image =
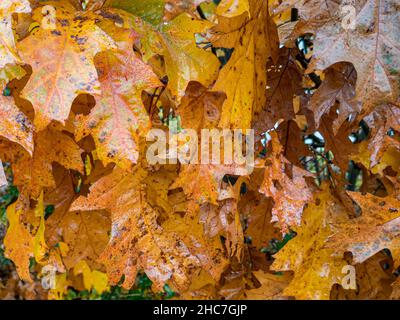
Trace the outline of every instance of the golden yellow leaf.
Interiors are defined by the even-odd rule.
[[[45,233],[45,225],[43,197],[43,191],[42,191],[39,196],[38,203],[35,209],[35,217],[39,218],[40,219],[39,226],[36,232],[34,239],[34,254],[36,262],[43,264],[46,258],[46,253],[47,255],[48,248],[46,244],[44,233]]]
[[[222,0],[219,4],[216,10],[216,14],[222,16],[229,17],[233,17],[241,15],[243,13],[249,12],[250,8],[249,7],[249,1],[247,0]]]
[[[33,257],[33,251],[34,247],[33,240],[32,236],[22,223],[20,219],[21,212],[15,210],[16,204],[14,203],[8,207],[7,212],[7,217],[9,222],[9,226],[5,238],[4,237],[5,253],[6,257],[12,260],[16,266],[17,270],[19,276],[22,280],[30,282],[32,281],[29,270],[30,258]]]
[[[241,15],[233,18],[220,18],[219,24],[213,29],[216,34],[216,38],[213,42],[214,46],[221,47],[234,48],[234,51],[227,64],[223,67],[213,88],[216,91],[222,91],[226,93],[227,97],[222,108],[221,120],[219,126],[225,128],[229,128],[250,129],[252,123],[253,115],[259,113],[265,105],[266,99],[266,88],[268,84],[265,72],[268,60],[271,56],[275,62],[278,58],[277,51],[279,44],[276,28],[269,15],[267,2],[263,1],[249,0],[251,19],[246,12]]]
[[[168,77],[168,87],[173,95],[179,101],[184,94],[189,81],[195,81],[199,82],[207,88],[214,82],[217,77],[220,64],[216,56],[209,52],[196,46],[195,37],[195,33],[204,33],[214,25],[205,20],[195,20],[187,14],[181,14],[173,20],[163,25],[160,34],[163,48],[160,54],[164,56],[165,64],[165,70]]]
[[[272,270],[279,271],[294,271],[294,275],[293,279],[283,292],[284,296],[293,296],[299,299],[329,299],[332,286],[336,283],[340,283],[343,276],[342,269],[346,264],[342,257],[342,253],[336,253],[336,249],[324,247],[328,237],[334,233],[330,224],[333,220],[346,218],[346,212],[341,204],[336,201],[331,195],[329,188],[323,191],[315,194],[314,203],[310,203],[303,214],[301,226],[292,228],[297,234],[295,238],[289,241],[274,257],[275,259],[271,267]]]

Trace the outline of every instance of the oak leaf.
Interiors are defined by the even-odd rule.
[[[303,213],[301,225],[293,228],[297,234],[295,238],[291,240],[274,256],[275,260],[271,267],[272,270],[279,271],[294,271],[294,276],[288,287],[282,292],[286,296],[293,296],[299,299],[329,299],[332,285],[336,283],[341,283],[342,275],[342,269],[346,264],[341,255],[336,253],[334,248],[325,248],[326,240],[334,232],[330,224],[337,219],[347,219],[344,208],[330,194],[330,189],[315,194],[314,203],[310,203]]]
[[[163,25],[160,31],[160,35],[163,48],[160,54],[164,56],[165,64],[165,70],[168,77],[168,87],[173,95],[179,101],[184,94],[189,81],[196,81],[208,87],[216,80],[220,64],[217,57],[203,49],[196,46],[195,37],[195,33],[204,33],[213,26],[211,23],[205,20],[195,20],[187,14],[183,13],[171,21]]]
[[[354,4],[356,28],[349,27],[343,28],[343,18],[340,5],[330,12],[330,18],[323,25],[316,28],[316,37],[314,45],[314,59],[309,68],[316,68],[323,70],[337,62],[346,61],[353,64],[357,72],[357,80],[356,93],[357,97],[362,103],[364,111],[369,111],[376,105],[386,103],[397,103],[399,95],[397,69],[400,63],[399,56],[399,49],[396,45],[398,41],[398,34],[396,30],[399,28],[397,0],[362,0]],[[308,30],[313,30],[312,25]],[[302,31],[306,32],[306,26]]]
[[[33,247],[34,247],[32,235],[30,233],[22,223],[20,219],[21,212],[15,209],[16,206],[15,203],[8,207],[7,211],[7,215],[9,223],[10,224],[6,235],[4,239],[4,244],[6,248],[5,253],[6,257],[10,258],[15,264],[20,278],[25,281],[31,282],[32,280],[29,269],[30,262],[30,258],[33,257]]]
[[[3,120],[0,124],[0,136],[7,138],[9,140],[19,144],[31,155],[32,155],[34,147],[33,138],[33,127],[29,119],[15,104],[12,97],[8,97],[0,96],[0,118]]]
[[[290,275],[284,275],[262,272],[264,271],[255,271],[253,273],[262,286],[258,288],[246,291],[246,298],[250,300],[273,300],[286,298],[282,294],[283,290],[287,287],[291,279]]]
[[[333,123],[333,131],[335,135],[338,133],[338,129],[346,119],[350,116],[354,119],[357,113],[361,111],[358,103],[354,99],[355,94],[356,72],[353,66],[346,64],[335,64],[326,70],[324,79],[321,85],[312,96],[308,104],[308,108],[313,111],[314,115],[315,124],[317,128],[320,126],[320,121],[323,114],[328,113],[332,107],[337,106],[338,110],[338,118]]]
[[[350,196],[360,207],[362,212],[360,217],[355,218],[351,222],[339,223],[335,225],[336,231],[329,240],[329,246],[340,252],[350,251],[353,255],[353,261],[357,263],[361,263],[383,249],[388,248],[391,252],[395,265],[399,264],[400,253],[398,244],[399,222],[400,221],[399,214],[400,202],[396,198],[389,196],[382,198],[369,194],[363,195],[357,192],[348,192]]]
[[[31,198],[36,199],[38,198],[42,189],[48,187],[55,187],[55,183],[53,175],[52,166],[53,162],[58,163],[67,168],[83,173],[84,168],[81,156],[83,152],[70,136],[55,129],[49,128],[38,133],[34,139],[35,147],[32,157],[23,149],[15,148],[10,148],[10,144],[5,144],[4,147],[0,146],[0,154],[2,154],[2,159],[7,159],[13,163],[14,185],[21,187],[22,191],[27,193]]]
[[[109,240],[109,234],[111,227],[110,215],[105,211],[94,211],[86,212],[69,210],[72,203],[77,197],[71,175],[65,169],[55,171],[55,180],[57,187],[44,193],[44,204],[53,206],[54,212],[46,220],[46,228],[45,235],[47,244],[53,247],[60,246],[60,242],[68,248],[68,252],[63,258],[63,262],[66,268],[70,269],[76,265],[79,261],[83,260],[92,268],[100,270],[102,266],[97,261],[98,257],[103,251]]]
[[[178,288],[185,288],[189,283],[190,269],[199,264],[199,260],[191,254],[187,247],[174,232],[166,233],[158,223],[156,210],[149,206],[147,202],[143,182],[147,173],[140,167],[133,173],[126,173],[116,168],[112,174],[104,177],[99,180],[91,187],[89,196],[78,198],[73,204],[70,210],[99,210],[106,209],[111,211],[112,228],[110,241],[99,259],[106,267],[111,284],[117,284],[125,274],[125,280],[121,285],[125,288],[130,288],[134,283],[138,271],[142,269],[152,281],[156,290],[162,290],[163,286],[169,281]]]
[[[102,95],[95,95],[96,105],[87,116],[78,116],[78,127],[75,133],[78,141],[90,133],[96,142],[96,151],[99,158],[106,165],[111,162],[128,171],[137,162],[139,155],[139,136],[145,137],[151,126],[150,120],[141,98],[143,90],[159,87],[161,84],[151,68],[139,59],[128,45],[124,50],[106,51],[97,55],[95,61],[100,83]],[[133,43],[129,39],[128,44]]]
[[[253,114],[260,112],[264,106],[266,99],[266,89],[267,83],[266,72],[259,72],[266,69],[268,60],[271,56],[275,62],[278,58],[277,53],[279,42],[276,29],[269,15],[267,3],[263,1],[249,0],[250,14],[251,18],[249,18],[247,13],[231,18],[220,17],[218,25],[213,30],[216,35],[212,45],[219,47],[234,48],[234,51],[228,62],[221,70],[217,80],[213,87],[214,91],[222,91],[226,93],[227,97],[222,108],[221,120],[219,126],[223,128],[234,128],[247,129],[251,128]]]
[[[101,92],[93,59],[98,52],[115,47],[113,40],[95,24],[96,16],[92,13],[75,12],[74,8],[66,2],[62,4],[49,2],[47,6],[54,5],[57,21],[50,20],[47,25],[42,26],[37,31],[18,43],[18,49],[24,62],[30,65],[33,71],[31,78],[20,95],[31,102],[35,110],[35,126],[38,131],[43,130],[53,119],[64,124],[69,115],[73,100],[81,93],[95,94]],[[40,7],[35,9],[34,16],[40,23],[52,18],[46,15],[44,9]],[[40,44],[40,50],[35,48]]]
[[[272,139],[271,144],[271,155],[266,162],[264,176],[264,180],[260,187],[260,192],[273,199],[274,203],[272,211],[272,221],[277,222],[283,233],[287,233],[290,227],[300,225],[302,212],[304,207],[312,198],[312,194],[304,177],[311,176],[310,173],[291,164],[282,154],[282,147],[275,132],[271,132]]]

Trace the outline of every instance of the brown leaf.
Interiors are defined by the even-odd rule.
[[[274,202],[274,206],[272,210],[272,221],[277,222],[283,233],[287,233],[290,227],[300,225],[302,212],[305,205],[312,197],[311,191],[308,186],[304,178],[312,175],[304,170],[292,165],[282,154],[282,147],[275,132],[271,132],[272,140],[271,144],[272,148],[270,155],[267,159],[265,167],[264,180],[260,187],[260,192],[266,196],[272,198]]]
[[[322,115],[329,112],[331,108],[337,105],[338,114],[338,118],[333,121],[333,133],[336,135],[340,126],[350,116],[355,117],[360,110],[359,105],[354,99],[355,93],[354,87],[356,80],[356,72],[353,66],[341,63],[343,64],[336,64],[325,71],[325,76],[321,86],[316,91],[312,96],[307,107],[313,111],[315,123],[317,128],[320,126],[320,122]]]
[[[385,248],[391,250],[395,266],[399,265],[400,260],[397,237],[398,239],[400,215],[399,213],[400,205],[400,201],[390,196],[383,198],[374,196],[370,194],[363,195],[356,192],[348,192],[351,198],[361,207],[362,215],[348,222],[342,223],[336,225],[337,230],[334,236],[331,237],[329,246],[340,252],[350,251],[353,255],[353,261],[360,264],[378,252]]]
[[[250,300],[275,300],[284,298],[283,294],[283,290],[287,287],[291,279],[290,275],[277,275],[270,273],[266,273],[262,271],[257,271],[253,273],[262,286],[258,288],[246,291],[246,298]]]

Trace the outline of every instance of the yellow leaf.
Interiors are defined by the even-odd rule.
[[[12,260],[16,266],[17,270],[19,276],[22,280],[30,282],[32,281],[29,270],[30,259],[33,255],[34,246],[32,237],[28,230],[26,230],[20,220],[21,211],[16,211],[16,202],[7,208],[7,217],[9,222],[9,226],[6,235],[4,239],[5,253],[6,257]]]
[[[280,275],[268,273],[260,270],[253,273],[261,284],[262,285],[258,288],[246,291],[246,298],[250,300],[269,300],[278,299],[283,297],[283,291],[288,285],[291,279],[290,275]]]
[[[333,219],[346,219],[347,215],[345,209],[331,196],[331,192],[328,188],[320,193],[315,194],[315,203],[310,203],[303,213],[301,226],[293,228],[297,234],[296,237],[288,242],[274,257],[275,259],[271,267],[272,270],[279,271],[294,271],[294,275],[293,279],[283,292],[284,296],[293,296],[299,299],[312,299],[316,300],[323,299],[329,299],[332,285],[336,283],[341,283],[342,273],[342,268],[347,264],[343,259],[342,253],[336,253],[336,250],[325,247],[328,237],[333,235],[334,231],[330,225]]]
[[[229,17],[233,17],[238,16],[246,12],[249,12],[250,9],[248,0],[222,0],[219,4],[216,10],[216,14],[222,16]]]
[[[44,212],[43,195],[43,191],[42,191],[39,197],[37,206],[36,207],[35,212],[35,216],[40,218],[40,222],[39,227],[34,238],[34,253],[35,259],[38,263],[42,264],[45,263],[46,254],[48,249],[44,236],[45,228]]]
[[[85,288],[86,289],[89,291],[91,290],[93,284],[92,273],[89,266],[87,264],[85,260],[82,260],[76,264],[73,270],[74,275],[77,275],[82,274]]]
[[[220,64],[217,58],[212,53],[200,48],[196,47],[195,36],[196,33],[204,33],[214,25],[206,20],[195,20],[187,14],[181,14],[173,20],[163,25],[160,32],[163,46],[161,53],[164,56],[166,73],[168,76],[168,87],[179,102],[184,94],[189,81],[197,81],[207,87],[211,85],[215,80],[217,76]]]
[[[66,257],[69,252],[69,248],[68,244],[67,244],[63,242],[59,242],[58,245],[58,246],[60,250],[61,256]]]
[[[64,298],[64,294],[65,294],[70,283],[67,279],[67,275],[68,274],[64,273],[63,274],[59,274],[55,276],[55,288],[49,290],[48,295],[48,299],[51,300],[61,300]]]
[[[225,92],[227,97],[222,108],[221,120],[219,126],[223,128],[227,128],[250,129],[252,123],[253,115],[260,112],[265,105],[266,101],[266,92],[267,80],[265,72],[268,60],[271,56],[275,62],[278,58],[277,51],[279,45],[279,41],[276,28],[268,12],[268,5],[266,1],[249,0],[251,17],[250,19],[244,14],[231,18],[225,18],[221,17],[218,25],[213,29],[216,34],[213,44],[218,47],[235,48],[227,64],[223,67],[215,84],[212,90]]]
[[[158,221],[158,211],[147,203],[146,188],[144,181],[148,173],[139,167],[133,173],[127,173],[117,168],[110,174],[101,178],[93,184],[88,197],[80,197],[71,205],[71,210],[84,210],[88,211],[106,209],[112,213],[112,229],[110,241],[100,256],[100,261],[105,265],[111,284],[117,284],[125,274],[125,279],[122,286],[128,289],[134,284],[138,270],[143,270],[153,282],[154,290],[161,291],[166,282],[170,280],[177,288],[186,288],[189,284],[189,277],[191,268],[199,263],[198,258],[189,253],[187,245],[181,241],[176,233],[163,230]]]
[[[97,293],[101,294],[102,293],[108,289],[108,278],[107,274],[104,273],[96,270],[93,270],[92,273],[93,289],[95,289]]]

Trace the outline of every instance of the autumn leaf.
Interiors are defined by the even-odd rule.
[[[183,189],[187,197],[193,200],[199,205],[205,203],[217,204],[219,184],[221,183],[224,174],[219,173],[210,165],[185,165],[178,178],[170,188],[170,189],[179,188]],[[200,179],[201,184],[198,183]]]
[[[243,257],[244,245],[243,241],[244,237],[243,228],[240,214],[238,208],[238,199],[240,195],[240,189],[242,182],[238,181],[233,188],[229,183],[224,189],[219,191],[218,205],[214,205],[210,203],[204,203],[200,208],[199,220],[204,226],[204,234],[210,237],[214,237],[219,234],[224,236],[225,240],[224,243],[229,257],[235,257],[238,261],[242,261]],[[189,214],[192,208],[188,207]]]
[[[96,261],[103,251],[109,240],[109,234],[111,226],[110,215],[105,211],[92,211],[88,212],[78,211],[70,211],[70,205],[77,197],[71,176],[64,170],[60,170],[55,177],[57,188],[44,194],[44,203],[53,207],[55,211],[46,220],[45,238],[49,246],[57,247],[62,243],[68,248],[68,252],[63,258],[63,263],[67,269],[73,268],[79,261],[84,260],[91,268],[99,270],[103,266]]]
[[[367,259],[364,263],[355,265],[355,273],[356,277],[355,281],[357,285],[357,289],[345,289],[337,284],[338,288],[333,288],[331,294],[331,300],[379,300],[388,299],[392,292],[391,284],[394,280],[394,276],[392,273],[392,262],[389,256],[382,251]],[[395,288],[396,281],[394,281],[393,285]]]
[[[167,20],[171,20],[178,16],[183,12],[187,12],[193,16],[197,6],[204,2],[210,2],[210,0],[165,0],[165,13],[164,18]]]
[[[276,16],[290,9],[294,8],[298,9],[300,19],[306,21],[310,21],[319,20],[323,21],[330,13],[335,11],[338,7],[338,1],[332,0],[327,0],[322,3],[318,0],[294,0],[282,1],[271,1],[270,4],[271,12]]]
[[[340,254],[337,254],[335,249],[325,247],[325,243],[328,237],[334,233],[330,224],[337,219],[346,219],[346,215],[342,205],[331,198],[329,189],[315,195],[314,200],[315,202],[310,204],[303,214],[301,226],[292,228],[297,234],[295,238],[289,241],[287,245],[274,256],[275,260],[271,267],[274,271],[294,271],[294,277],[290,283],[282,293],[286,296],[293,296],[299,299],[329,299],[332,284],[339,283],[342,277],[342,268],[346,263]]]
[[[363,164],[367,168],[372,169],[379,164],[378,169],[385,165],[384,157],[386,152],[393,148],[398,149],[400,146],[395,137],[390,137],[387,133],[391,130],[400,131],[399,115],[400,109],[393,105],[383,105],[378,107],[366,117],[363,119],[371,129],[370,135],[370,140],[362,142],[358,152],[354,155],[353,159],[358,162]]]
[[[294,100],[296,96],[300,96],[303,89],[301,74],[301,72],[295,57],[299,53],[294,49],[290,49],[282,48],[279,52],[278,62],[270,61],[267,66],[267,101],[269,106],[265,111],[267,114],[265,121],[269,122],[268,130],[272,128],[279,119],[289,120],[293,118],[297,111],[294,105]],[[260,118],[265,115],[262,112]],[[275,107],[272,106],[279,106],[279,108]]]
[[[45,240],[45,224],[43,196],[43,190],[38,198],[38,202],[34,211],[35,218],[38,218],[39,222],[33,241],[34,244],[33,251],[35,259],[38,263],[43,264],[46,259],[46,256],[49,248],[48,247]]]
[[[0,37],[1,41],[0,46],[0,70],[4,68],[9,64],[21,63],[22,62],[17,53],[12,25],[12,13],[29,13],[31,10],[31,8],[28,0],[3,0],[0,5],[0,12],[2,19],[0,23]]]
[[[68,274],[65,273],[61,274],[57,274],[55,277],[55,285],[48,293],[48,300],[62,300],[67,289],[71,282],[67,279],[67,275]]]
[[[19,277],[25,281],[31,282],[32,280],[31,276],[29,271],[30,259],[33,255],[33,238],[29,232],[21,222],[20,218],[21,212],[15,210],[15,203],[7,208],[7,213],[8,219],[10,224],[5,238],[4,240],[4,244],[6,248],[5,255],[13,261],[16,265]]]
[[[81,157],[82,151],[72,138],[62,132],[49,128],[37,134],[34,140],[36,148],[34,150],[32,157],[23,150],[15,148],[10,152],[6,152],[7,145],[6,144],[4,152],[0,146],[0,152],[2,155],[2,159],[8,159],[14,163],[13,169],[15,184],[19,186],[33,198],[37,200],[43,187],[55,187],[54,177],[52,171],[52,163],[55,162],[60,164],[67,168],[83,173],[83,163]]]
[[[182,14],[162,26],[160,33],[163,48],[160,54],[164,55],[165,65],[165,70],[168,77],[168,86],[173,96],[180,100],[184,94],[189,81],[196,81],[207,87],[211,85],[215,80],[217,76],[220,64],[217,58],[212,53],[197,47],[195,41],[195,33],[204,33],[213,26],[212,24],[204,20],[195,20],[187,14]]]
[[[167,88],[171,91],[172,97],[176,99],[178,103],[185,94],[186,87],[190,81],[196,81],[200,83],[205,87],[209,87],[216,79],[220,65],[217,57],[211,52],[197,46],[196,41],[196,34],[205,34],[214,25],[206,20],[200,20],[192,18],[187,14],[183,13],[172,20],[164,23],[157,29],[146,23],[142,20],[125,12],[117,11],[114,10],[109,13],[103,13],[103,15],[126,27],[131,28],[140,36],[140,50],[143,56],[143,60],[152,64],[151,59],[158,55],[163,56],[163,64],[159,76],[163,77],[165,74],[168,78],[168,84]]]
[[[219,3],[219,4],[216,10],[216,14],[221,16],[228,17],[233,17],[241,15],[243,13],[249,12],[250,8],[249,7],[249,1],[247,0],[242,1],[234,0],[224,0]]]
[[[97,147],[96,151],[99,158],[106,165],[112,161],[122,168],[128,170],[137,162],[139,155],[139,136],[145,137],[151,126],[150,120],[141,98],[142,91],[161,86],[160,82],[149,66],[136,57],[133,51],[130,49],[104,52],[96,56],[95,60],[100,82],[102,95],[96,95],[96,105],[88,116],[79,116],[76,134],[77,140],[81,140],[84,136],[91,134],[94,138]],[[131,67],[126,68],[127,64]]]
[[[157,212],[146,203],[145,193],[141,181],[146,177],[146,172],[139,167],[134,174],[127,174],[117,168],[112,174],[97,181],[92,187],[88,198],[78,198],[73,204],[70,210],[97,210],[106,209],[112,212],[112,229],[111,238],[109,243],[100,257],[101,261],[106,267],[111,284],[117,284],[125,274],[125,280],[122,284],[124,288],[129,288],[133,285],[138,271],[142,268],[153,282],[155,289],[161,290],[166,282],[170,281],[180,289],[188,285],[190,267],[200,263],[198,259],[192,255],[184,243],[179,239],[175,233],[165,233],[157,222]],[[131,193],[128,198],[126,192]],[[176,273],[177,269],[182,272]]]
[[[279,229],[275,227],[273,222],[271,222],[272,216],[272,206],[273,204],[271,199],[267,198],[258,192],[249,192],[244,195],[239,204],[241,212],[248,221],[248,227],[246,230],[246,235],[251,238],[251,245],[255,247],[258,251],[268,246],[270,241],[275,238],[280,238]]]
[[[161,226],[166,230],[177,233],[188,246],[188,249],[191,254],[199,259],[199,268],[201,267],[214,281],[218,282],[220,279],[223,273],[228,267],[228,258],[224,253],[224,248],[218,236],[216,235],[212,236],[204,232],[204,226],[197,216],[193,217],[188,215],[183,218],[182,219],[177,213],[174,219],[170,219]],[[195,274],[194,273],[191,279],[193,286],[193,282],[197,281]]]
[[[226,97],[224,93],[207,91],[205,87],[196,82],[190,82],[187,87],[185,96],[182,99],[181,103],[178,108],[177,113],[180,115],[183,129],[184,128],[196,130],[200,134],[202,129],[210,128],[211,129],[216,127],[219,121],[221,112],[221,107]]]
[[[137,0],[106,0],[104,7],[109,7],[123,10],[132,14],[140,17],[145,21],[151,24],[156,25],[160,24],[163,19],[165,3],[165,0],[149,0],[145,1]]]
[[[250,300],[272,300],[282,298],[284,298],[282,294],[283,290],[287,287],[290,281],[290,276],[286,275],[282,275],[269,273],[266,273],[262,271],[257,271],[253,273],[262,286],[258,288],[246,291],[246,298]]]
[[[267,160],[264,175],[264,180],[260,187],[260,192],[274,200],[274,205],[272,211],[272,221],[277,221],[283,233],[287,233],[291,226],[300,225],[302,212],[304,207],[312,197],[312,195],[304,177],[311,175],[304,170],[290,164],[286,158],[281,154],[282,148],[277,137],[277,134],[273,132],[271,145],[272,147],[271,154],[271,158]]]
[[[18,108],[15,104],[12,97],[8,97],[0,96],[0,118],[4,120],[0,124],[0,135],[8,139],[9,140],[19,144],[31,155],[32,155],[34,147],[33,140],[33,127],[28,117],[22,112]]]
[[[337,62],[343,61],[352,62],[357,72],[357,79],[356,94],[358,99],[362,101],[364,111],[369,111],[376,105],[386,103],[397,103],[399,95],[398,86],[398,76],[397,69],[399,65],[398,53],[399,49],[395,46],[398,41],[398,35],[396,31],[399,26],[396,0],[361,0],[354,5],[356,12],[355,16],[356,28],[342,28],[342,22],[343,18],[339,7],[330,12],[331,18],[322,26],[317,28],[314,49],[315,59],[310,67],[314,67],[323,70]],[[302,30],[304,32],[307,27]]]
[[[107,275],[99,271],[95,270],[92,271],[88,265],[84,260],[79,261],[74,267],[74,275],[82,274],[85,288],[89,291],[95,289],[97,293],[102,293],[107,290],[108,286],[108,280]]]
[[[112,48],[115,46],[111,38],[98,27],[95,23],[96,16],[89,12],[85,14],[81,13],[76,13],[72,6],[67,3],[55,3],[54,7],[58,18],[53,29],[50,21],[46,28],[40,27],[38,31],[18,43],[18,49],[24,62],[32,67],[33,73],[27,85],[22,92],[22,97],[30,101],[35,109],[35,126],[38,131],[43,130],[53,119],[64,124],[69,114],[73,100],[81,93],[95,94],[100,92],[97,74],[93,61],[94,56],[100,51]],[[40,22],[44,19],[52,19],[42,13],[42,7],[35,9],[34,15]],[[34,48],[40,43],[40,50]]]
[[[348,192],[351,197],[361,208],[361,216],[350,222],[338,224],[334,227],[338,229],[330,239],[330,247],[334,246],[336,250],[340,252],[350,251],[353,255],[353,261],[360,264],[376,253],[385,248],[390,249],[396,266],[399,262],[399,256],[397,240],[398,234],[398,227],[400,202],[392,197],[381,198],[370,194],[363,195],[356,192]]]
[[[229,48],[234,48],[234,52],[228,62],[222,69],[212,90],[226,92],[227,98],[222,108],[221,118],[219,126],[225,128],[235,128],[246,129],[251,128],[252,120],[254,114],[260,112],[264,106],[266,99],[266,92],[267,80],[265,72],[258,72],[266,69],[268,58],[272,57],[275,62],[277,59],[277,53],[278,39],[275,27],[272,22],[268,12],[267,3],[251,0],[250,2],[250,13],[251,19],[247,18],[248,14],[244,13],[238,17],[230,18],[220,18],[220,23],[213,29],[216,36],[213,42],[214,46]]]
[[[315,123],[317,128],[320,126],[320,121],[323,114],[328,113],[332,107],[337,106],[338,110],[338,117],[333,124],[333,130],[334,134],[338,134],[338,129],[349,116],[355,117],[360,110],[359,105],[354,99],[355,94],[354,90],[354,86],[356,78],[356,73],[355,68],[347,64],[336,64],[326,70],[324,80],[319,88],[312,96],[308,104],[308,108],[313,111]]]

